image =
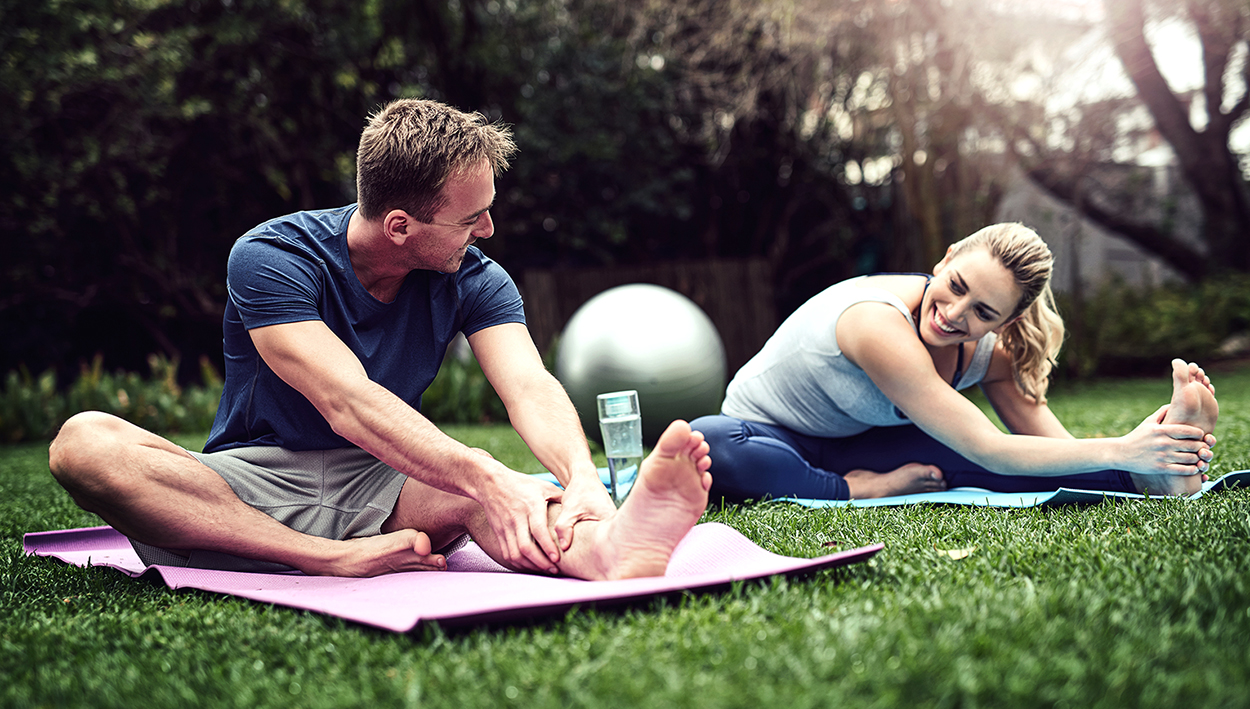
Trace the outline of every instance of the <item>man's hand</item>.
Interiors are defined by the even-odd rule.
[[[576,523],[585,520],[606,520],[616,513],[616,507],[592,464],[588,460],[584,469],[576,471],[572,476],[563,494],[561,514],[557,517],[554,527],[554,531],[561,551],[567,550],[573,542],[573,529]]]
[[[549,502],[560,501],[564,493],[555,485],[521,473],[509,471],[491,477],[492,484],[476,498],[500,544],[504,563],[510,567],[538,572],[558,573],[559,548],[550,531],[548,510]]]
[[[615,508],[595,470],[578,415],[559,381],[546,370],[525,326],[519,323],[507,323],[482,329],[467,338],[486,376],[506,406],[511,423],[541,463],[556,475],[566,487],[562,497],[563,506],[554,528],[560,550],[567,550],[572,543],[573,527],[578,521],[607,519],[615,513]]]

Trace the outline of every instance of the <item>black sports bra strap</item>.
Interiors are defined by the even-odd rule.
[[[957,365],[951,385],[956,388],[962,376],[965,356],[964,343],[961,342],[958,347]]]

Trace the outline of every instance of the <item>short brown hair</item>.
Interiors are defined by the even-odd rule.
[[[508,160],[517,150],[508,126],[491,122],[480,113],[466,113],[436,101],[419,99],[400,99],[390,103],[369,117],[361,136],[357,157],[357,186],[359,210],[366,219],[379,219],[392,209],[399,209],[428,224],[443,205],[442,190],[448,180],[487,162],[497,177],[509,166]]]

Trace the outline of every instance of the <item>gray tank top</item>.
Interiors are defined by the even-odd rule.
[[[852,436],[873,427],[911,424],[860,368],[844,356],[836,340],[836,322],[847,308],[860,302],[881,302],[895,307],[915,327],[913,316],[900,298],[888,291],[860,284],[863,276],[834,284],[809,300],[784,321],[758,354],[739,370],[728,386],[721,413],[744,420],[776,425],[813,437],[835,438]],[[953,386],[960,391],[980,382],[986,374],[997,339],[992,331],[978,341],[971,359]]]

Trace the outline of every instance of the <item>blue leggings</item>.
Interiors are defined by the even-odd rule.
[[[874,428],[847,438],[820,438],[803,435],[778,426],[749,422],[723,415],[703,416],[691,422],[692,428],[703,433],[711,448],[713,485],[711,494],[735,501],[751,498],[793,496],[803,498],[849,500],[849,488],[841,474],[859,469],[886,473],[911,462],[938,466],[948,487],[977,487],[999,492],[1026,492],[1051,491],[1063,487],[1094,490],[1137,492],[1128,472],[1113,470],[1069,476],[1013,476],[996,474],[972,462],[912,425]]]

